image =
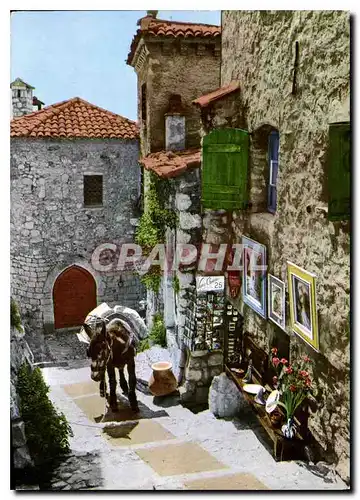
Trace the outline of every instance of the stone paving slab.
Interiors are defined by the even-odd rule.
[[[268,490],[269,488],[256,478],[253,474],[245,473],[238,473],[240,474],[224,475],[210,478],[198,479],[191,481],[186,481],[184,484],[186,490],[236,490]]]
[[[128,423],[119,426],[105,427],[103,430],[105,437],[112,446],[128,446],[152,442],[174,439],[174,436],[169,432],[165,430],[163,426],[156,422],[147,420],[142,420],[134,422]]]
[[[195,443],[186,443],[182,444],[174,444],[165,446],[142,449],[135,452],[161,476],[169,476],[207,471],[211,470],[226,469],[227,467]]]
[[[84,382],[72,384],[64,385],[62,385],[62,387],[69,396],[74,397],[89,395],[95,394],[99,392],[99,383],[98,383],[91,380],[88,382]]]

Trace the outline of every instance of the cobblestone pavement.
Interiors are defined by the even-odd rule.
[[[79,367],[79,361],[73,360],[69,366],[47,367],[42,369],[45,380],[50,387],[50,396],[57,408],[65,413],[75,435],[70,439],[71,455],[55,471],[49,490],[154,490],[215,489],[340,490],[348,488],[331,470],[312,467],[302,462],[275,462],[268,449],[263,443],[251,414],[245,414],[240,418],[229,420],[216,419],[208,410],[195,414],[180,405],[177,397],[165,398],[156,398],[138,391],[140,414],[133,414],[128,407],[127,401],[119,392],[120,411],[109,415],[105,410],[104,400],[99,397],[97,384],[90,380],[89,365]],[[106,418],[100,419],[104,413]]]

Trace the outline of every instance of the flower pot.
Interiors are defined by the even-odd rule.
[[[163,396],[173,393],[177,388],[177,381],[172,371],[172,364],[169,362],[156,362],[151,367],[153,371],[152,375],[150,377],[148,384],[150,392],[155,396]]]
[[[289,418],[288,417],[287,423],[282,426],[281,430],[283,435],[288,439],[292,439],[295,437],[296,433],[296,425],[294,421],[293,417]]]

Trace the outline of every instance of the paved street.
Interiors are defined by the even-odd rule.
[[[232,421],[218,420],[208,411],[195,414],[180,405],[176,397],[159,399],[137,391],[140,409],[139,414],[134,415],[130,410],[126,399],[119,394],[119,413],[105,412],[104,400],[99,397],[97,384],[90,380],[90,367],[84,362],[73,361],[68,367],[43,367],[44,378],[51,388],[50,397],[60,411],[64,412],[75,434],[71,439],[72,456],[58,468],[52,483],[52,490],[96,489],[101,490],[200,490],[204,489],[235,490],[261,490],[346,489],[346,485],[328,469],[310,471],[311,467],[299,462],[275,462],[262,440],[258,427],[251,414],[247,413]]]

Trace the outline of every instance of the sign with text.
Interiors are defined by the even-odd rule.
[[[210,292],[221,292],[224,290],[225,284],[224,276],[196,276],[196,287],[197,293]]]

